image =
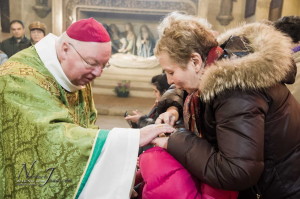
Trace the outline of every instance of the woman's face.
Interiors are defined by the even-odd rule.
[[[41,39],[45,37],[44,33],[43,31],[38,29],[35,29],[30,31],[30,35],[31,39],[34,44],[41,40]]]
[[[152,85],[153,92],[157,102],[158,101],[159,101],[161,97],[161,96],[159,91],[155,85]]]
[[[166,53],[162,53],[162,54],[158,56],[158,59],[160,64],[165,72],[167,76],[168,82],[168,84],[175,84],[176,88],[184,90],[190,93],[196,90],[198,90],[199,84],[199,72],[201,67],[202,61],[202,59],[200,65],[199,64],[199,60],[197,61],[191,58],[184,68],[182,67],[177,63],[170,59],[169,55]]]

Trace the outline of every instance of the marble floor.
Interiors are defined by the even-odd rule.
[[[124,128],[129,128],[129,126],[123,116],[119,116],[105,115],[98,115],[98,120],[97,118],[96,125],[97,125],[102,129],[111,129],[115,127]]]

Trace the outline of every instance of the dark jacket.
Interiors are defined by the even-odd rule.
[[[187,130],[179,131],[171,135],[168,144],[168,151],[178,160],[194,175],[201,181],[217,188],[240,191],[240,198],[256,198],[255,193],[261,193],[263,199],[300,199],[300,106],[283,83],[294,82],[295,73],[294,66],[291,60],[291,48],[289,39],[271,27],[263,24],[253,23],[230,31],[220,36],[219,43],[221,44],[232,35],[246,37],[249,42],[250,54],[240,58],[224,59],[216,61],[204,74],[200,83],[201,96],[200,115],[200,124],[203,135],[202,139]]]
[[[30,46],[31,46],[30,40],[26,37],[24,36],[18,44],[16,40],[14,37],[4,40],[1,44],[1,45],[0,49],[9,57],[10,57],[16,53]]]
[[[166,112],[168,108],[172,106],[177,108],[180,116],[179,116],[181,120],[182,118],[183,108],[182,103],[183,105],[183,99],[185,96],[185,92],[179,89],[176,89],[176,87],[173,83],[169,88],[162,96],[157,106],[157,112],[160,114]]]

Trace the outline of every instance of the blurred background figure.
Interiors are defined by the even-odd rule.
[[[125,32],[124,32],[127,42],[126,46],[121,48],[120,50],[119,48],[119,52],[123,53],[127,53],[131,54],[136,55],[136,34],[135,34],[133,25],[130,23],[126,23],[125,26]]]
[[[156,120],[161,112],[158,111],[159,107],[159,101],[164,93],[167,91],[170,86],[167,81],[167,76],[163,73],[158,75],[153,76],[151,80],[151,84],[155,98],[155,102],[153,106],[148,114],[144,115],[140,112],[138,110],[132,111],[133,115],[127,115],[124,120],[127,120],[131,127],[136,128],[141,128],[151,124],[154,124]],[[152,147],[152,145],[145,145],[147,146],[140,147],[139,150],[139,155],[144,151]]]
[[[133,125],[134,127],[139,128],[146,126],[150,124],[154,124],[155,120],[158,118],[159,114],[157,110],[158,103],[161,97],[170,86],[167,81],[167,77],[164,73],[152,77],[151,82],[151,86],[152,86],[155,98],[155,102],[151,110],[148,114],[144,115],[140,112],[137,110],[133,111],[133,115],[129,115],[125,117],[125,120],[130,121]]]
[[[23,22],[20,20],[14,20],[10,22],[10,32],[12,36],[12,37],[5,40],[1,43],[0,50],[4,52],[8,57],[10,57],[21,50],[27,48],[30,43],[30,41],[25,35],[25,30]]]
[[[112,35],[111,30],[108,24],[104,23],[102,24],[104,28],[105,28],[111,38],[111,33]]]
[[[0,49],[0,65],[5,62],[8,58],[6,54],[2,51]]]
[[[136,44],[137,48],[137,54],[138,56],[147,57],[153,56],[153,50],[155,46],[155,40],[152,33],[147,25],[146,26],[145,24],[140,27],[140,31],[138,36]]]
[[[116,24],[111,24],[110,26],[109,24],[110,33],[109,31],[110,35],[112,44],[112,54],[119,52],[120,49],[125,49],[127,45],[127,42],[125,32],[123,35],[117,26]]]
[[[295,83],[293,84],[287,85],[287,86],[298,102],[300,103],[300,52],[300,16],[286,16],[277,20],[274,24],[277,29],[286,34],[291,38],[294,44],[293,45],[293,58],[297,66],[297,71],[298,71],[296,76]]]
[[[45,24],[38,21],[34,21],[36,22],[32,22],[29,26],[30,34],[31,45],[34,45],[43,38],[45,37],[46,31],[46,26]]]

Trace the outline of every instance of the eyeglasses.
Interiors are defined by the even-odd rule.
[[[88,61],[83,58],[83,57],[77,50],[72,43],[68,43],[71,47],[72,45],[72,47],[80,57],[82,59],[86,66],[86,68],[95,68],[99,66],[99,64],[95,63],[97,64],[92,64],[88,62]],[[100,67],[103,69],[110,67],[110,63],[108,62],[104,65]]]

